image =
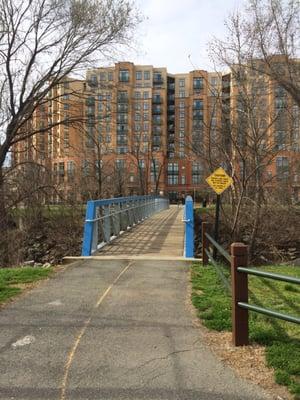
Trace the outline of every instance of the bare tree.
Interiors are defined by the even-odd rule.
[[[300,9],[299,0],[249,0],[246,7],[241,11],[229,15],[225,22],[227,29],[227,36],[224,40],[216,39],[211,43],[211,47],[214,60],[223,65],[231,66],[233,64],[243,64],[246,68],[268,76],[273,79],[291,95],[296,104],[300,105],[300,64],[298,59],[300,52]]]
[[[51,96],[51,89],[57,86],[66,76],[81,70],[93,61],[110,57],[117,50],[119,45],[129,45],[135,27],[139,20],[139,16],[128,0],[84,0],[0,0],[0,69],[1,73],[0,84],[0,133],[1,137],[0,156],[0,227],[5,226],[6,218],[3,191],[3,165],[10,150],[13,145],[39,132],[48,131],[50,126],[27,129],[28,123],[39,106],[47,101],[47,96]],[[61,122],[52,120],[52,126]]]

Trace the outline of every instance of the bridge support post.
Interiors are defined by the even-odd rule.
[[[94,234],[93,236],[94,227],[95,211],[94,201],[89,201],[87,202],[86,215],[86,221],[84,227],[84,234],[82,250],[82,256],[90,256],[92,252],[92,247]]]
[[[187,196],[185,200],[184,215],[185,231],[184,252],[184,257],[189,258],[193,258],[194,256],[194,217],[193,204],[193,200],[191,196]]]

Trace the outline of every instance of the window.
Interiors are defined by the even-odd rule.
[[[145,161],[143,160],[139,160],[138,165],[139,163],[139,168],[142,169],[146,168],[145,167]]]
[[[203,110],[203,100],[194,100],[193,103],[193,109],[198,110]]]
[[[94,148],[94,130],[93,126],[88,126],[87,129],[86,143],[86,147],[92,148],[93,146]]]
[[[187,176],[183,175],[181,177],[181,184],[184,185],[186,184],[186,177]]]
[[[83,175],[86,176],[88,176],[90,172],[90,166],[88,161],[86,160],[84,160],[82,164]]]
[[[195,77],[197,78],[193,78],[193,89],[197,91],[203,89],[203,83],[204,81],[202,77]]]
[[[185,86],[185,79],[179,79],[179,87],[184,88]]]
[[[117,135],[117,145],[127,145],[127,136],[125,135]]]
[[[146,121],[150,120],[149,119],[149,113],[144,113],[143,115],[143,119]]]
[[[153,115],[153,123],[156,124],[161,124],[161,115]]]
[[[129,70],[127,70],[123,69],[125,70],[120,70],[119,73],[119,81],[122,82],[129,82]]]
[[[210,85],[214,87],[217,86],[218,82],[218,78],[216,77],[211,77],[210,80]]]
[[[202,165],[198,162],[193,162],[192,167],[192,183],[195,184],[200,184],[202,179],[203,170]]]
[[[69,133],[68,131],[64,131],[64,148],[69,148],[70,145],[69,140]]]
[[[276,160],[276,169],[277,179],[284,179],[288,178],[289,172],[289,161],[287,157],[277,157]]]
[[[117,154],[125,154],[129,151],[128,150],[127,146],[118,146],[117,149]]]
[[[141,99],[141,92],[135,92],[134,95],[135,99]]]
[[[135,121],[140,121],[141,119],[141,114],[137,113],[135,113],[135,119],[134,117]]]
[[[106,72],[100,72],[100,81],[105,81],[106,79]]]
[[[150,80],[150,71],[144,71],[144,80]]]
[[[142,71],[136,71],[136,80],[142,80]]]
[[[182,118],[179,122],[179,124],[180,128],[184,128],[185,126],[185,120],[183,119]]]
[[[279,98],[275,98],[275,108],[278,109],[282,109],[286,107],[286,99],[283,97],[277,97]]]
[[[170,185],[174,185],[178,184],[178,176],[172,175],[168,175],[168,184]]]
[[[118,100],[121,104],[121,102],[125,102],[128,101],[128,93],[125,91],[119,91],[118,94]]]
[[[285,131],[276,131],[275,134],[275,146],[276,150],[284,150],[286,146],[286,136],[287,136]]]
[[[148,99],[149,97],[149,93],[150,92],[147,91],[143,92],[143,97],[144,99]]]
[[[136,122],[134,126],[135,128],[136,133],[137,132],[141,131],[141,125],[137,123]]]
[[[172,163],[168,163],[167,169],[168,173],[169,174],[178,175],[179,171],[178,163],[174,162],[170,162]]]
[[[144,122],[143,126],[143,130],[146,132],[150,131],[149,130],[149,123],[148,122]]]
[[[90,87],[96,87],[98,84],[97,76],[95,75],[91,75],[89,79],[88,78],[88,83]]]
[[[184,90],[180,90],[179,93],[179,97],[181,98],[185,97],[185,91]]]
[[[122,124],[126,124],[128,121],[128,114],[120,113],[118,114],[117,115],[117,122]]]
[[[67,173],[70,177],[70,175],[74,175],[75,169],[75,165],[74,161],[68,161],[67,164]]]
[[[153,77],[153,83],[156,84],[162,84],[163,82],[163,80],[161,72],[154,72]]]
[[[116,168],[119,170],[121,170],[125,168],[125,160],[123,159],[117,159],[116,162]]]
[[[284,97],[286,94],[286,92],[284,88],[280,86],[277,86],[275,89],[275,97]]]
[[[160,104],[162,101],[160,94],[154,94],[153,97],[153,103],[155,103]]]
[[[109,81],[113,81],[113,73],[112,72],[108,72],[108,79]]]
[[[59,162],[58,167],[59,165],[59,171],[58,169],[59,176],[64,176],[65,173],[64,168],[64,162]]]
[[[184,109],[185,107],[185,102],[184,101],[180,101],[179,103],[179,107],[180,109]]]
[[[145,110],[149,110],[149,103],[148,102],[144,102],[143,105],[143,109]]]

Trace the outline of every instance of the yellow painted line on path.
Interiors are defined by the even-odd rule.
[[[84,323],[76,338],[71,350],[68,355],[67,360],[65,364],[63,378],[61,386],[61,391],[60,400],[66,400],[66,392],[69,373],[76,351],[85,332],[91,321],[92,314]],[[134,262],[135,261],[130,261],[124,268],[116,278],[113,282],[100,297],[95,304],[94,309],[98,308],[109,293],[113,287]]]

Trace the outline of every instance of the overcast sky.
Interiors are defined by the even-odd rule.
[[[137,36],[140,44],[138,54],[134,54],[127,60],[139,64],[149,64],[158,67],[166,66],[170,73],[183,73],[195,69],[212,69],[212,65],[209,60],[207,53],[207,43],[214,36],[220,37],[224,36],[224,21],[228,13],[240,7],[244,2],[244,0],[136,0],[136,2],[146,18],[139,30]]]

